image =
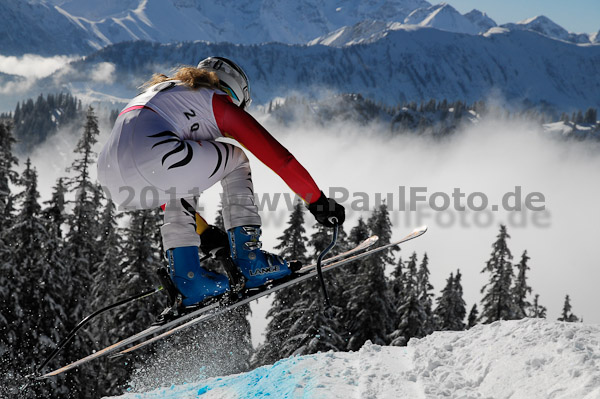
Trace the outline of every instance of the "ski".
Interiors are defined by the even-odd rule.
[[[216,300],[192,312],[183,315],[162,325],[154,325],[136,334],[115,343],[105,348],[95,352],[66,366],[39,376],[35,378],[39,379],[48,378],[79,366],[90,361],[112,353],[141,339],[171,328],[188,320],[201,316],[203,313],[213,311],[223,305],[220,301]],[[355,247],[349,250],[324,260],[324,264],[327,265],[340,259],[366,250],[377,242],[378,236],[371,236]],[[317,264],[311,264],[303,267],[294,274],[296,275],[300,274],[302,275],[314,269]]]
[[[286,279],[279,280],[275,283],[246,291],[246,295],[232,303],[227,304],[220,301],[216,301],[201,308],[162,325],[152,326],[138,333],[63,367],[40,376],[38,379],[48,378],[72,369],[93,360],[119,351],[118,354],[125,354],[167,337],[177,332],[201,322],[209,320],[227,311],[238,307],[287,287],[303,282],[317,275],[316,264],[312,264],[304,267]],[[377,240],[376,236],[370,237],[358,246],[348,251],[327,259],[322,267],[324,272],[393,247],[423,235],[427,231],[427,227],[422,227],[415,230],[403,238],[395,242],[375,248],[369,249]],[[157,333],[161,333],[126,349],[122,349],[130,344]]]
[[[314,268],[303,274],[284,282],[278,283],[270,287],[267,286],[259,287],[259,292],[256,292],[251,295],[236,301],[234,303],[221,306],[211,311],[149,339],[119,352],[117,356],[129,353],[162,339],[166,338],[177,332],[202,322],[207,321],[219,315],[260,298],[278,291],[284,288],[298,284],[316,276],[318,272]],[[415,230],[401,240],[375,248],[366,251],[328,264],[322,267],[323,272],[334,269],[338,267],[356,260],[363,258],[390,248],[423,235],[427,231],[427,227],[424,226]]]

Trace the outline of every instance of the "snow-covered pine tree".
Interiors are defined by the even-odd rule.
[[[66,212],[65,208],[66,202],[65,195],[67,191],[64,182],[64,178],[59,178],[53,189],[50,200],[43,202],[46,207],[42,210],[42,214],[45,227],[50,237],[55,239],[62,243],[63,233],[62,229],[66,219]]]
[[[572,313],[572,306],[570,302],[570,298],[569,295],[566,295],[561,315],[562,316],[558,318],[559,321],[568,322],[578,322],[580,321],[578,317]]]
[[[476,303],[474,304],[471,309],[468,316],[467,327],[468,330],[477,324],[477,322],[479,314]]]
[[[369,237],[369,229],[362,216],[360,216],[358,220],[357,225],[352,228],[349,235],[348,239],[349,243],[355,246],[359,244],[363,241]]]
[[[289,329],[288,336],[283,343],[280,350],[281,357],[288,357],[294,355],[303,355],[332,350],[337,351],[344,351],[346,344],[345,340],[339,335],[342,327],[337,317],[330,318],[325,315],[325,306],[316,282],[309,282],[304,285],[311,285],[310,289],[304,289],[301,294],[300,299],[293,305],[289,316],[292,323]],[[334,309],[338,308],[333,304]]]
[[[438,298],[436,298],[437,305],[434,312],[436,317],[436,330],[445,330],[447,325],[451,324],[451,319],[450,321],[452,307],[451,300],[452,296],[452,292],[454,276],[451,272],[449,277],[444,288],[442,289],[441,294]]]
[[[416,252],[414,252],[406,263],[406,269],[403,275],[403,290],[400,300],[398,300],[399,306],[396,310],[398,323],[389,337],[392,345],[399,346],[405,346],[412,337],[420,338],[426,335],[426,330],[427,316],[419,297],[419,292],[417,270],[417,263],[418,261]]]
[[[370,235],[369,229],[362,216],[360,216],[356,226],[352,227],[349,234],[347,239],[348,245],[353,247],[358,245],[369,237]],[[360,262],[352,262],[344,267],[345,271],[345,276],[350,278],[356,273],[360,266]]]
[[[481,302],[482,308],[480,319],[483,323],[490,323],[497,320],[508,320],[515,319],[515,306],[511,290],[513,275],[513,270],[511,262],[512,255],[507,245],[507,241],[510,237],[507,232],[505,225],[501,225],[497,239],[492,246],[493,250],[482,273],[488,272],[491,274],[490,280],[480,291],[485,294]]]
[[[388,279],[387,287],[388,295],[390,303],[392,309],[398,309],[402,303],[404,290],[404,263],[400,255],[394,269],[391,274],[389,281]],[[392,325],[396,326],[399,322],[398,314],[392,311],[391,316],[393,318]]]
[[[451,273],[446,285],[442,291],[442,295],[436,299],[437,306],[434,312],[436,318],[437,330],[461,331],[465,329],[466,304],[463,298],[463,290],[461,281],[462,275],[458,269],[455,276]],[[472,307],[470,317],[476,317],[476,307]]]
[[[265,331],[265,342],[258,348],[254,358],[254,364],[258,366],[266,364],[272,364],[283,357],[283,344],[290,336],[290,330],[294,321],[290,315],[300,299],[300,291],[306,288],[297,286],[278,291],[275,295],[270,310],[266,313],[270,320]],[[308,240],[304,226],[304,207],[299,201],[290,216],[287,227],[279,238],[280,244],[274,248],[280,249],[280,255],[289,260],[298,260],[304,264],[308,262],[306,244]]]
[[[280,250],[279,254],[285,259],[290,260],[295,260],[299,261],[303,264],[307,264],[308,259],[306,245],[308,240],[304,226],[304,210],[305,206],[299,200],[295,205],[292,213],[288,222],[288,226],[284,231],[282,236],[276,238],[281,242],[274,248]]]
[[[117,224],[116,208],[113,202],[109,199],[104,207],[100,220],[100,241],[102,258],[94,267],[93,276],[93,283],[91,291],[90,309],[94,311],[117,301],[123,297],[117,289],[121,278],[122,246],[121,232]],[[97,392],[100,396],[117,395],[121,392],[117,383],[121,374],[120,369],[122,362],[106,357],[91,365],[98,375],[105,376],[98,380]],[[91,326],[90,330],[96,348],[103,348],[114,342],[115,337],[107,332],[117,329],[114,313],[122,310],[118,309],[110,313],[98,316]]]
[[[13,197],[11,194],[10,184],[17,184],[18,174],[13,168],[18,164],[18,160],[13,153],[13,147],[16,141],[12,133],[12,126],[0,120],[0,231],[4,231],[11,222],[13,209]]]
[[[466,314],[466,304],[463,298],[462,275],[459,268],[456,273],[454,278],[452,291],[453,293],[453,298],[452,302],[454,315],[455,315],[453,328],[456,330],[465,330],[465,324],[464,322]]]
[[[348,350],[358,350],[368,340],[376,344],[387,344],[387,333],[392,329],[392,317],[393,311],[387,293],[387,282],[384,274],[386,266],[394,264],[393,251],[400,249],[396,247],[371,256],[364,260],[357,263],[354,270],[348,269],[348,279],[345,283],[345,298],[346,304],[345,320],[350,336],[347,347]],[[378,245],[385,245],[391,242],[392,235],[391,230],[392,226],[386,204],[382,203],[379,207],[374,210],[367,223],[370,233],[379,236]],[[352,229],[351,235],[359,231]]]
[[[530,258],[525,250],[522,255],[521,260],[517,266],[518,273],[512,291],[513,299],[515,306],[516,319],[521,319],[526,317],[530,311],[531,303],[527,302],[527,297],[532,291],[531,287],[527,285],[527,276],[526,274],[529,269],[528,262]]]
[[[60,295],[65,285],[52,265],[48,264],[44,247],[49,238],[41,217],[41,207],[38,201],[40,196],[37,187],[37,173],[28,159],[19,183],[25,189],[17,195],[20,209],[10,233],[12,239],[13,257],[15,268],[13,288],[18,295],[19,314],[17,336],[14,345],[18,351],[17,357],[19,365],[16,370],[22,376],[33,371],[43,357],[54,348],[54,344],[60,340],[60,332],[57,327],[65,323],[66,316],[61,301]],[[62,379],[31,385],[28,394],[34,397],[54,396],[56,389],[66,395],[66,389],[59,389]]]
[[[417,290],[420,302],[426,315],[426,321],[424,326],[425,334],[426,336],[435,330],[435,322],[433,317],[432,300],[433,295],[432,291],[434,288],[429,279],[430,272],[428,267],[429,261],[427,253],[425,253],[417,271]]]
[[[75,148],[76,157],[68,171],[74,175],[64,181],[74,197],[70,202],[74,208],[67,218],[68,231],[65,238],[64,252],[66,270],[69,277],[68,288],[62,293],[68,300],[66,308],[69,318],[65,328],[70,331],[75,325],[89,313],[89,295],[93,282],[92,274],[95,266],[101,259],[99,240],[100,235],[98,217],[101,207],[101,188],[91,179],[90,174],[96,158],[93,147],[96,143],[99,132],[97,118],[92,107],[88,107],[86,119],[81,136]],[[71,376],[72,380],[72,392],[74,396],[87,397],[94,395],[95,385],[89,382],[93,380],[91,368],[85,366],[80,374]],[[92,338],[87,330],[80,332],[65,351],[68,358],[78,358],[89,354],[92,349]]]
[[[534,301],[530,309],[530,313],[529,313],[528,317],[537,318],[546,318],[546,315],[547,311],[546,307],[539,304],[539,294],[534,295]]]
[[[296,354],[308,354],[330,350],[340,351],[344,350],[346,344],[342,337],[344,333],[340,320],[343,316],[342,311],[339,305],[342,300],[342,285],[339,281],[343,275],[343,270],[331,271],[324,276],[335,317],[329,317],[325,315],[325,309],[321,286],[318,280],[314,279],[303,284],[300,290],[300,298],[293,307],[290,317],[294,322],[289,329],[289,336],[282,345],[281,356],[286,357]],[[308,242],[313,249],[311,259],[314,263],[322,251],[330,244],[332,237],[332,230],[320,224],[314,224],[315,231]],[[339,226],[338,241],[335,247],[329,253],[333,255],[347,250],[346,235],[342,226]]]
[[[18,330],[19,306],[18,300],[20,293],[16,292],[17,280],[15,274],[17,272],[10,244],[11,236],[10,231],[14,222],[13,196],[10,185],[18,182],[18,175],[14,169],[18,161],[11,151],[15,142],[10,125],[0,121],[0,376],[0,396],[9,397],[8,388],[14,376],[14,363],[18,358],[14,350],[13,342],[16,342]]]
[[[127,226],[123,228],[126,232],[122,246],[123,250],[118,268],[122,274],[118,277],[116,289],[119,299],[129,297],[156,286],[155,272],[163,263],[156,232],[162,223],[162,217],[158,210],[140,210],[128,212],[130,219]],[[147,328],[166,305],[163,297],[155,295],[142,301],[138,301],[135,305],[121,308],[114,314],[114,327],[103,332],[111,336],[126,337]],[[129,362],[128,367],[118,376],[117,385],[124,384],[135,362]],[[142,351],[135,356],[136,360],[146,357],[148,351]]]
[[[388,290],[390,294],[391,302],[394,309],[400,304],[396,301],[401,298],[402,294],[404,290],[404,263],[400,255],[394,269],[391,274],[391,278],[388,284]]]
[[[92,181],[90,174],[96,155],[92,149],[99,133],[97,119],[91,107],[87,111],[85,124],[82,135],[74,151],[77,155],[68,171],[75,174],[66,180],[66,185],[74,196],[73,200],[69,201],[73,207],[72,213],[66,218],[69,230],[66,236],[65,255],[70,261],[71,283],[72,288],[69,296],[72,300],[69,312],[76,323],[87,311],[88,304],[86,300],[92,284],[92,273],[95,265],[101,258],[101,253],[98,245],[99,229],[98,216],[100,212],[99,194],[100,189],[96,183]]]
[[[63,293],[69,291],[64,285],[70,284],[70,274],[67,269],[65,257],[63,251],[64,247],[63,228],[66,219],[65,200],[66,187],[64,186],[63,179],[59,178],[53,189],[50,200],[44,202],[45,208],[42,209],[41,221],[47,233],[47,240],[43,246],[44,252],[44,258],[50,267],[46,271],[44,279],[47,285],[52,288],[56,295],[56,300],[62,309],[57,315],[51,315],[49,314],[45,317],[54,318],[57,323],[56,327],[61,340],[67,333],[65,326],[70,323],[70,316],[67,310],[70,298],[66,297]],[[54,360],[50,363],[50,367],[58,367],[64,364],[66,359],[62,353],[59,353]],[[68,390],[67,375],[58,376],[58,381],[61,381],[59,391]],[[63,316],[60,320],[58,315]]]

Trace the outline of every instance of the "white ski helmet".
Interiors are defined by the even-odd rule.
[[[243,109],[247,108],[251,102],[248,79],[242,68],[232,61],[223,57],[208,57],[200,62],[197,67],[201,69],[205,69],[216,73],[220,81],[221,88],[228,94],[236,105]]]

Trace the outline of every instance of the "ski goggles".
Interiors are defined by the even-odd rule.
[[[222,90],[226,93],[233,99],[240,103],[241,103],[241,101],[230,86],[225,83],[224,81],[220,80],[220,85]]]

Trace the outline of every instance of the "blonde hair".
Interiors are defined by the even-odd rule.
[[[179,80],[185,85],[195,89],[201,87],[205,87],[219,89],[219,79],[216,73],[211,71],[190,66],[180,66],[174,72],[173,78],[164,74],[156,73],[146,82],[139,88],[146,89],[156,84],[170,80]]]

